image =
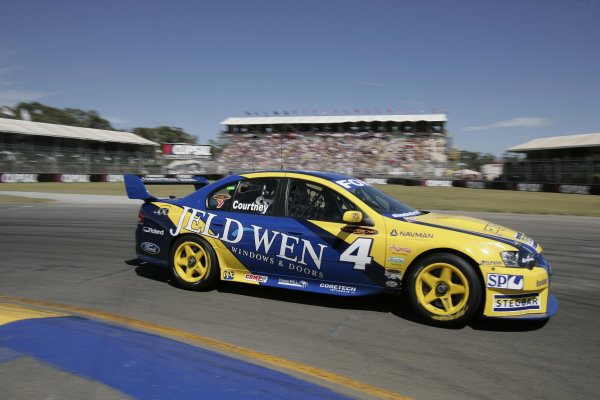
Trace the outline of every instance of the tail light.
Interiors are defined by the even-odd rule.
[[[142,224],[144,223],[144,219],[145,219],[143,211],[140,210],[138,214],[138,224]]]

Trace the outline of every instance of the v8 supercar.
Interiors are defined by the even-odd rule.
[[[551,268],[541,255],[542,247],[524,234],[483,220],[415,210],[358,179],[334,173],[288,171],[271,171],[233,175],[210,184],[204,178],[141,178],[135,175],[126,175],[125,184],[129,198],[145,200],[140,210],[136,235],[136,250],[138,259],[170,269],[177,283],[185,289],[208,290],[220,280],[347,296],[403,291],[418,314],[430,323],[443,326],[462,325],[478,312],[488,317],[528,319],[549,319],[559,308],[556,299],[549,293]],[[145,185],[150,183],[179,184],[195,184],[196,191],[181,199],[158,199],[150,195]]]

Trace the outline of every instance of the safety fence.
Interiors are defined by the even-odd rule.
[[[549,192],[575,194],[600,195],[600,184],[583,185],[579,184],[548,184],[521,182],[461,180],[451,179],[420,179],[398,178],[363,178],[368,184],[391,184],[409,186],[448,187],[479,189],[512,190],[534,192]],[[122,182],[124,179],[122,174],[68,174],[4,173],[0,173],[0,183],[69,182]],[[146,177],[190,177],[190,174],[147,174]],[[224,176],[219,174],[200,175],[210,180],[218,180]]]

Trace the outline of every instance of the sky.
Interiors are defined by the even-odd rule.
[[[457,149],[500,155],[509,148],[539,137],[600,132],[600,0],[364,0],[310,0],[200,1],[114,0],[92,1],[70,0],[0,0],[0,105],[12,106],[22,101],[34,101],[60,108],[70,107],[96,111],[119,129],[167,125],[181,127],[204,144],[217,138],[224,119],[258,112],[335,115],[360,109],[360,113],[419,113],[448,112],[447,129]]]

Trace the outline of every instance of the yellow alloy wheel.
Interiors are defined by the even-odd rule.
[[[188,283],[196,283],[206,278],[210,272],[211,266],[211,258],[204,248],[199,244],[193,241],[183,241],[176,249],[173,256],[173,266],[175,271],[179,278]]]
[[[428,265],[419,272],[416,278],[415,290],[418,301],[426,310],[433,314],[440,316],[450,316],[457,313],[463,309],[467,303],[469,296],[469,282],[467,278],[461,270],[452,264],[441,262],[437,262]]]

